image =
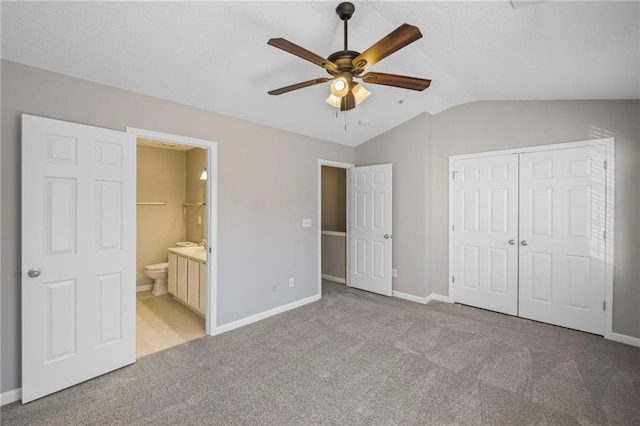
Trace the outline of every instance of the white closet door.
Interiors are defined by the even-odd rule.
[[[457,302],[517,316],[517,287],[518,191],[517,155],[501,155],[491,157],[456,160],[454,164],[455,173],[454,186],[454,297]]]
[[[602,335],[604,331],[604,300],[605,243],[604,239],[605,221],[605,190],[604,149],[600,147],[577,148],[520,154],[520,285],[519,316]]]

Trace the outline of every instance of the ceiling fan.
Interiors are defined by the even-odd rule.
[[[330,86],[331,93],[326,102],[344,112],[351,109],[368,97],[370,93],[361,84],[353,81],[359,79],[366,83],[383,85],[421,91],[429,87],[431,81],[426,79],[383,73],[371,72],[361,75],[365,70],[388,56],[422,37],[419,28],[405,23],[377,42],[362,53],[348,50],[348,21],[352,16],[356,8],[351,2],[344,2],[337,5],[336,12],[344,24],[344,50],[329,55],[326,59],[283,38],[273,38],[269,40],[268,44],[297,56],[315,64],[325,69],[331,77],[318,78],[269,91],[269,95],[279,95],[303,88],[331,81]]]

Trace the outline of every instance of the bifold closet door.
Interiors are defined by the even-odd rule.
[[[518,314],[518,272],[517,268],[518,258],[518,158],[516,154],[480,158],[455,160],[454,197],[454,297],[457,302],[513,315]]]
[[[605,188],[604,147],[588,147],[535,152],[520,154],[519,316],[602,335],[604,331],[604,312],[603,307],[605,275],[604,241],[605,221]]]

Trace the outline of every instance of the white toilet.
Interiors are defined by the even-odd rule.
[[[145,266],[144,270],[147,277],[151,278],[154,282],[152,293],[155,296],[159,296],[164,295],[168,293],[168,262],[167,262]]]

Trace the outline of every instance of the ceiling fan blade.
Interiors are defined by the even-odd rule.
[[[391,74],[373,72],[369,72],[362,77],[363,82],[396,87],[420,91],[424,90],[430,86],[431,80],[413,77]]]
[[[347,111],[352,109],[356,107],[355,97],[352,92],[351,89],[345,96],[341,98],[341,105],[340,110],[343,111]]]
[[[336,71],[337,68],[336,64],[310,51],[287,40],[283,38],[273,38],[268,41],[268,44],[292,54],[313,63],[331,71]]]
[[[307,87],[318,84],[324,83],[330,80],[329,78],[319,78],[299,83],[277,89],[269,91],[268,94],[271,95],[278,95],[282,94],[299,89]]]
[[[352,61],[353,66],[356,74],[358,74],[391,54],[422,37],[422,35],[418,27],[411,25],[405,23],[370,47]]]

